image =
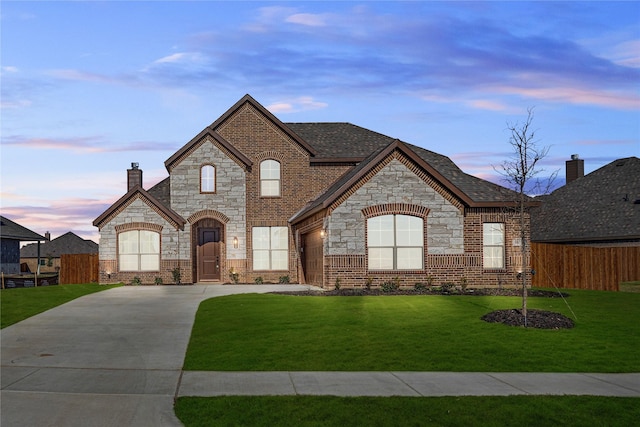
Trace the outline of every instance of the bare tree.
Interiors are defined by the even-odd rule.
[[[522,270],[519,274],[522,286],[522,312],[525,328],[527,324],[527,289],[528,275],[525,267],[528,243],[526,237],[526,214],[531,204],[531,198],[526,194],[544,194],[548,193],[558,172],[554,171],[544,184],[535,177],[545,170],[539,168],[539,162],[546,157],[549,151],[549,147],[540,147],[539,142],[536,138],[536,130],[531,127],[534,117],[534,108],[530,106],[527,110],[527,118],[525,122],[507,123],[507,129],[510,133],[509,143],[513,149],[513,154],[510,159],[504,161],[496,170],[502,175],[507,183],[517,194],[516,210],[519,218],[522,265]]]

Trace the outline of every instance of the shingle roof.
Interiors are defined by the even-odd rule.
[[[579,178],[560,188],[544,198],[540,207],[532,211],[531,225],[532,229],[532,241],[541,242],[577,242],[640,239],[640,158],[630,157],[616,160],[591,173]]]
[[[397,149],[413,160],[424,170],[468,206],[478,206],[483,207],[512,205],[516,200],[516,193],[489,182],[464,173],[447,157],[403,142],[399,140],[393,140],[391,143],[378,149],[372,153],[334,183],[319,197],[305,206],[290,219],[291,222],[297,222],[322,209],[326,208],[343,194],[377,164]]]
[[[64,254],[75,254],[98,253],[98,244],[90,240],[85,240],[78,236],[72,232],[68,232],[50,241],[40,244],[40,257],[52,257],[57,258]],[[20,253],[21,258],[33,258],[37,257],[37,243],[32,243],[21,248]]]
[[[44,236],[38,234],[18,224],[3,216],[0,216],[0,238],[17,240],[24,241],[42,241],[46,240]]]
[[[154,197],[163,205],[171,209],[170,196],[170,177],[167,177],[149,189],[148,193]]]
[[[355,159],[359,161],[367,157],[373,152],[391,143],[394,139],[388,136],[348,123],[285,123],[288,127],[301,137],[316,150],[316,155],[311,161],[321,161],[329,159]]]

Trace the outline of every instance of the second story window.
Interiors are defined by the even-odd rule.
[[[200,172],[200,191],[203,193],[214,193],[216,190],[215,167],[212,165],[202,165]]]
[[[279,162],[274,160],[265,160],[260,163],[260,195],[263,197],[280,197],[280,184],[281,166]]]

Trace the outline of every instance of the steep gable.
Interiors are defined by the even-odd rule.
[[[181,216],[171,209],[164,205],[148,192],[140,187],[135,187],[109,207],[106,211],[93,221],[93,225],[101,229],[103,225],[108,223],[112,218],[116,216],[132,203],[136,200],[141,200],[176,228],[182,230],[186,222]]]

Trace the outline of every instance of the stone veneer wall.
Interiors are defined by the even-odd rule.
[[[519,221],[515,212],[497,208],[467,208],[463,210],[433,188],[411,170],[400,157],[390,161],[332,211],[326,220],[327,232],[324,249],[325,253],[323,287],[333,289],[338,279],[341,287],[364,287],[370,280],[372,288],[378,287],[388,281],[398,281],[402,287],[411,288],[417,283],[430,283],[437,285],[448,283],[478,287],[518,286],[520,282],[517,276],[518,271],[530,272],[528,255],[523,269],[519,245]],[[367,271],[366,254],[365,219],[362,210],[367,207],[394,203],[424,206],[429,209],[426,220],[426,246],[425,269],[421,271],[407,271],[371,272]],[[483,267],[482,227],[483,222],[501,222],[505,224],[505,269],[487,271]],[[525,220],[528,228],[529,217]]]
[[[225,224],[226,262],[221,267],[221,280],[226,280],[232,260],[235,266],[243,265],[246,255],[247,236],[246,231],[246,181],[244,168],[213,142],[208,136],[204,141],[188,154],[172,169],[170,174],[171,202],[171,208],[186,219],[199,212],[206,211],[218,211],[230,220]],[[200,193],[200,167],[206,164],[211,164],[215,167],[216,181],[215,185],[216,193]],[[180,246],[180,259],[191,260],[192,247],[191,238],[191,225],[188,221],[180,238],[189,243]],[[193,281],[191,267],[188,272],[183,272],[183,281]],[[232,241],[234,237],[238,237],[238,248],[234,248]],[[198,219],[202,218],[201,214]]]
[[[151,208],[141,197],[135,198],[100,229],[99,268],[100,283],[115,283],[122,282],[126,284],[130,283],[134,277],[139,277],[143,284],[153,284],[158,276],[164,284],[173,283],[172,270],[179,266],[186,269],[190,269],[190,261],[181,256],[188,249],[189,241],[183,238],[180,231],[176,230],[175,226],[168,221]],[[161,236],[160,243],[161,259],[159,272],[119,272],[117,260],[117,236],[119,228],[132,229],[150,229],[159,230]]]
[[[392,203],[400,203],[425,206],[430,210],[426,220],[427,232],[427,254],[460,254],[464,252],[463,214],[459,209],[428,185],[406,166],[395,158],[382,169],[332,212],[328,220],[328,234],[325,240],[325,254],[330,255],[347,255],[366,254],[365,220],[361,211],[367,207]]]

